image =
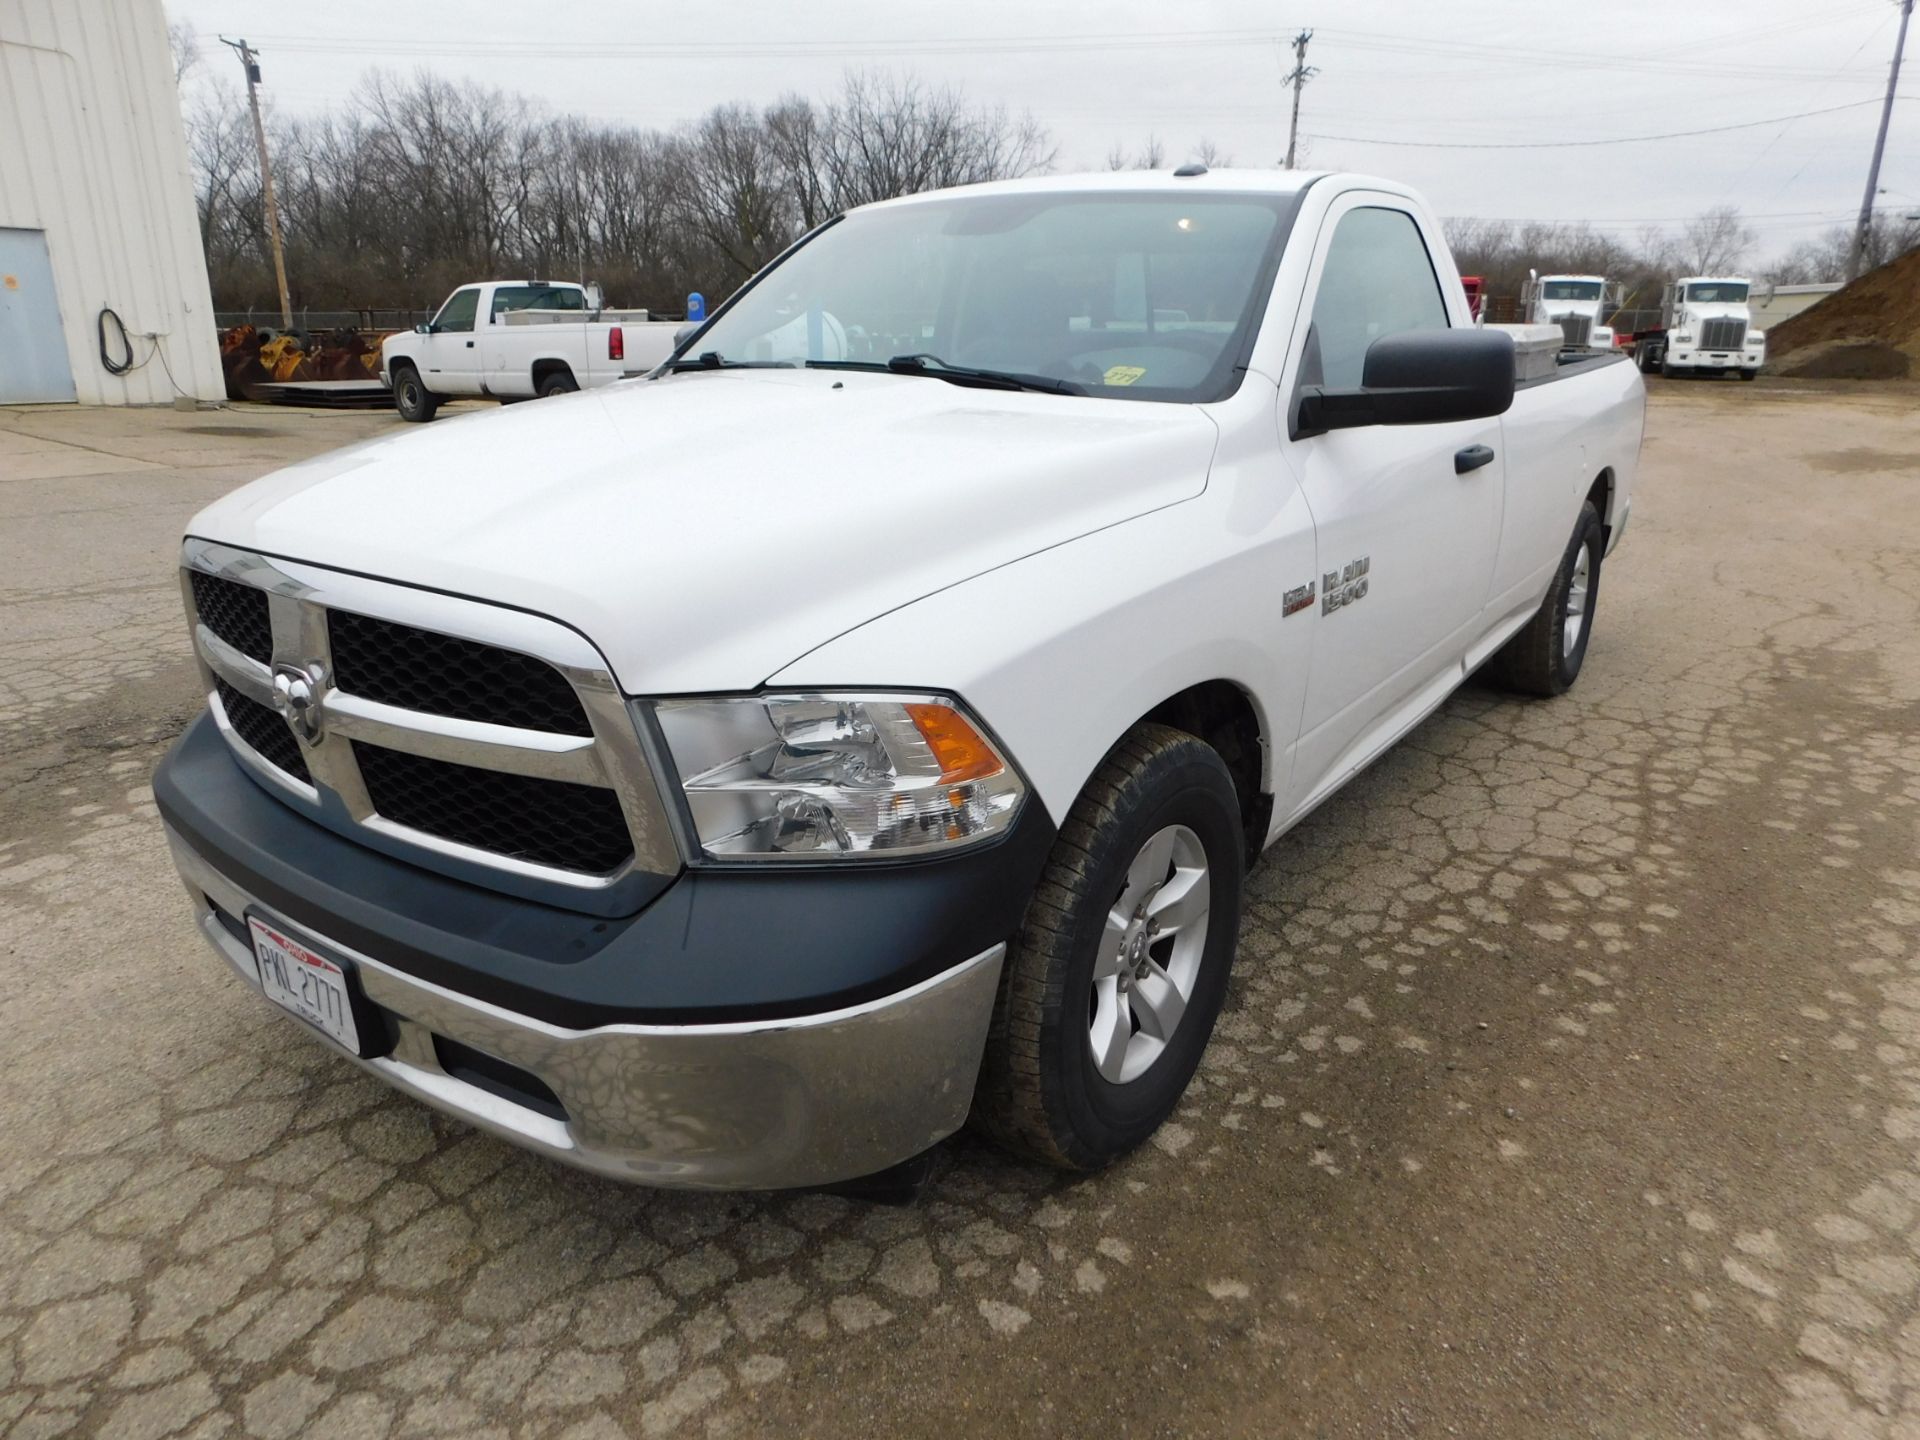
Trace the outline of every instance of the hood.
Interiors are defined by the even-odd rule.
[[[297,464],[238,490],[197,515],[188,533],[251,550],[536,611],[575,626],[600,648],[626,692],[659,694],[751,688],[807,651],[879,614],[1025,556],[1201,493],[1219,431],[1205,412],[1190,406],[962,388],[931,378],[821,371],[689,372],[438,421]],[[847,684],[886,684],[887,676],[847,676]]]

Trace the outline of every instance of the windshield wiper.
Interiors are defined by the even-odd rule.
[[[669,363],[667,369],[671,372],[740,368],[794,368],[796,362],[784,361],[747,361],[726,357],[716,350],[708,350],[693,358],[680,358]]]
[[[886,369],[895,374],[927,375],[959,384],[973,384],[985,387],[1062,394],[1083,394],[1080,387],[1069,382],[1043,376],[956,365],[930,353],[921,352],[892,356],[886,362]]]
[[[953,384],[983,388],[1077,395],[1086,392],[1073,383],[1049,377],[955,365],[926,352],[889,357],[885,362],[816,360],[805,362],[808,368],[884,372],[941,379]]]

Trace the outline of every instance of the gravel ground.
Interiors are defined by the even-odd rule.
[[[201,946],[167,859],[145,780],[197,703],[170,559],[180,521],[204,500],[279,463],[391,427],[390,416],[0,410],[0,1434],[513,1437],[917,1433],[1846,1437],[1920,1437],[1920,421],[1915,389],[1656,384],[1635,518],[1606,576],[1587,674],[1568,698],[1525,704],[1471,685],[1259,865],[1231,997],[1200,1079],[1156,1143],[1106,1175],[1071,1181],[956,1140],[917,1206],[885,1209],[820,1195],[708,1197],[637,1192],[557,1169],[397,1098],[278,1019]]]

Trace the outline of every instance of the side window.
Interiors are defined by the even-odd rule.
[[[1427,249],[1411,216],[1400,210],[1370,207],[1351,210],[1337,222],[1319,282],[1311,318],[1318,345],[1323,384],[1330,388],[1352,388],[1360,386],[1366,351],[1373,341],[1383,336],[1413,330],[1449,328],[1444,301]]]
[[[444,304],[433,322],[437,330],[452,332],[471,332],[474,328],[480,291],[475,287],[467,287],[455,292]]]

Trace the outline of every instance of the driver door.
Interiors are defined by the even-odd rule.
[[[1465,648],[1476,634],[1491,584],[1503,502],[1502,422],[1491,419],[1336,429],[1320,435],[1293,436],[1289,412],[1282,412],[1283,451],[1297,474],[1314,521],[1318,562],[1315,628],[1295,770],[1294,811],[1312,806],[1380,751],[1460,682]],[[1467,323],[1465,315],[1450,316],[1430,248],[1412,211],[1401,198],[1356,191],[1335,201],[1321,229],[1307,289],[1310,324],[1296,347],[1289,397],[1305,384],[1358,388],[1368,346],[1386,335]]]
[[[455,291],[445,302],[432,323],[434,332],[423,338],[422,357],[425,383],[430,390],[439,395],[479,395],[481,376],[475,331],[481,287],[469,286]]]

